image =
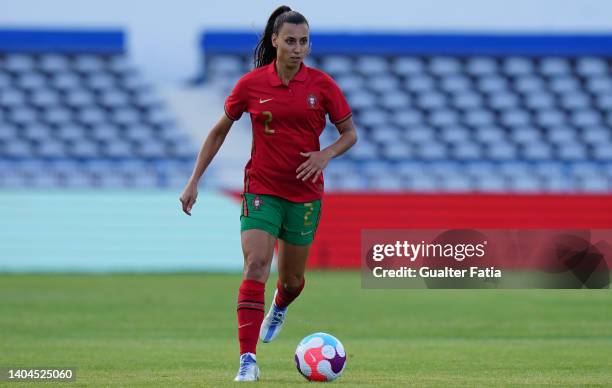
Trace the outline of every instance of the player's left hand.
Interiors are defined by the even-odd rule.
[[[326,152],[322,151],[316,151],[312,152],[301,152],[300,155],[308,159],[298,167],[296,171],[297,175],[297,179],[304,181],[312,177],[312,182],[315,182],[321,174],[323,170],[327,165],[331,158]]]

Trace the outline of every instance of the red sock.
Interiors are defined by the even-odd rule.
[[[244,279],[239,289],[237,306],[238,328],[238,335],[240,346],[240,355],[249,352],[255,354],[260,329],[264,316],[265,283],[253,280]]]
[[[277,289],[278,291],[275,298],[275,303],[277,307],[281,308],[285,308],[288,306],[299,296],[303,289],[305,284],[305,280],[306,279],[302,278],[302,282],[300,286],[296,290],[292,292],[288,292],[284,290],[279,279],[277,283]]]

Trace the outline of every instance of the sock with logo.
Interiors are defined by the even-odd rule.
[[[288,306],[299,296],[303,289],[305,284],[305,278],[302,278],[302,282],[298,288],[291,292],[287,291],[286,292],[282,286],[280,279],[278,280],[277,285],[277,293],[274,301],[277,307],[281,308],[285,308]]]
[[[240,346],[240,355],[248,352],[256,354],[256,347],[260,329],[264,316],[265,283],[248,279],[244,279],[239,289],[237,307],[238,329],[238,335]]]

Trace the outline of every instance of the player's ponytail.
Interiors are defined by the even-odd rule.
[[[257,44],[254,51],[254,66],[257,68],[270,64],[276,57],[276,49],[272,44],[272,35],[273,33],[277,34],[283,24],[286,23],[300,24],[304,23],[308,25],[306,18],[301,14],[291,10],[291,8],[287,6],[280,6],[273,12],[269,18],[265,28],[264,33]]]

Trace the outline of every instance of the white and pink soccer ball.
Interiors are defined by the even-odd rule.
[[[339,377],[344,369],[346,360],[346,354],[343,345],[338,339],[331,335],[324,333],[315,333],[306,337],[299,343],[295,353],[295,360],[298,371],[309,381],[329,382],[334,380]]]

